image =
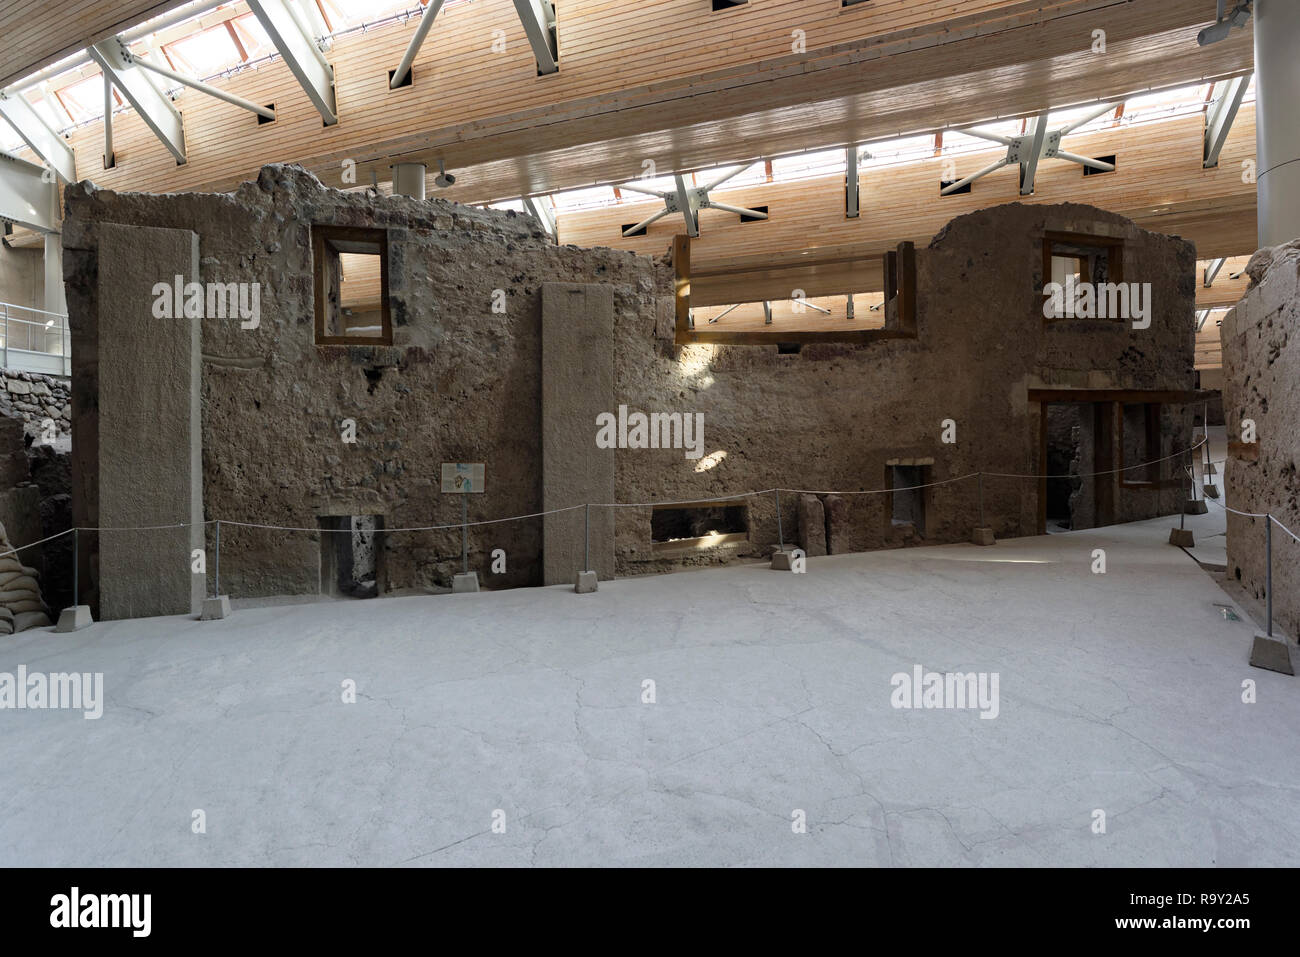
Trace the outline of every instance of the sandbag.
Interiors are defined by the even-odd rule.
[[[25,579],[26,584],[16,587],[10,587],[0,591],[0,604],[8,605],[14,602],[29,599],[40,599],[40,593],[35,583],[29,579]]]

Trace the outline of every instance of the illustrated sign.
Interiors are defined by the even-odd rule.
[[[442,463],[441,484],[442,492],[459,494],[480,493],[485,492],[485,465],[481,463]]]

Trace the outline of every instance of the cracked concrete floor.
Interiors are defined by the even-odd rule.
[[[813,559],[805,576],[749,565],[601,584],[598,594],[579,596],[562,587],[467,595],[245,608],[219,623],[169,618],[97,624],[73,636],[34,631],[0,643],[0,671],[103,671],[106,707],[99,721],[66,711],[0,711],[0,864],[25,865],[1289,865],[1300,863],[1300,690],[1293,679],[1247,667],[1252,624],[1226,621],[1212,603],[1230,601],[1182,551],[1165,544],[1171,518],[1108,529],[1002,542],[992,548],[958,545]],[[920,664],[927,670],[999,673],[1000,715],[987,721],[972,710],[894,710],[890,677]],[[1090,572],[1095,547],[1107,550],[1107,574]],[[1242,680],[1257,682],[1258,703],[1242,703]],[[342,703],[343,680],[356,681],[357,703]],[[655,681],[656,704],[642,703],[643,680]],[[1106,834],[1093,834],[1094,809],[1106,812]],[[206,834],[191,833],[194,810],[206,814]],[[793,833],[794,810],[806,812],[807,833]],[[492,831],[495,811],[504,812],[504,834]]]

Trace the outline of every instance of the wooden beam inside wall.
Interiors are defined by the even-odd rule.
[[[690,236],[678,233],[673,240],[673,255],[675,302],[675,318],[676,342],[682,343],[690,331]]]
[[[914,332],[916,328],[916,307],[917,285],[915,244],[906,240],[898,245],[898,262],[901,274],[898,279],[898,319],[900,328]]]

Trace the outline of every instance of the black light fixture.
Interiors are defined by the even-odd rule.
[[[1198,45],[1205,46],[1218,42],[1228,37],[1232,29],[1245,27],[1252,13],[1252,6],[1253,0],[1244,0],[1236,6],[1225,17],[1223,13],[1224,1],[1220,0],[1218,16],[1214,24],[1203,29],[1198,36]]]

